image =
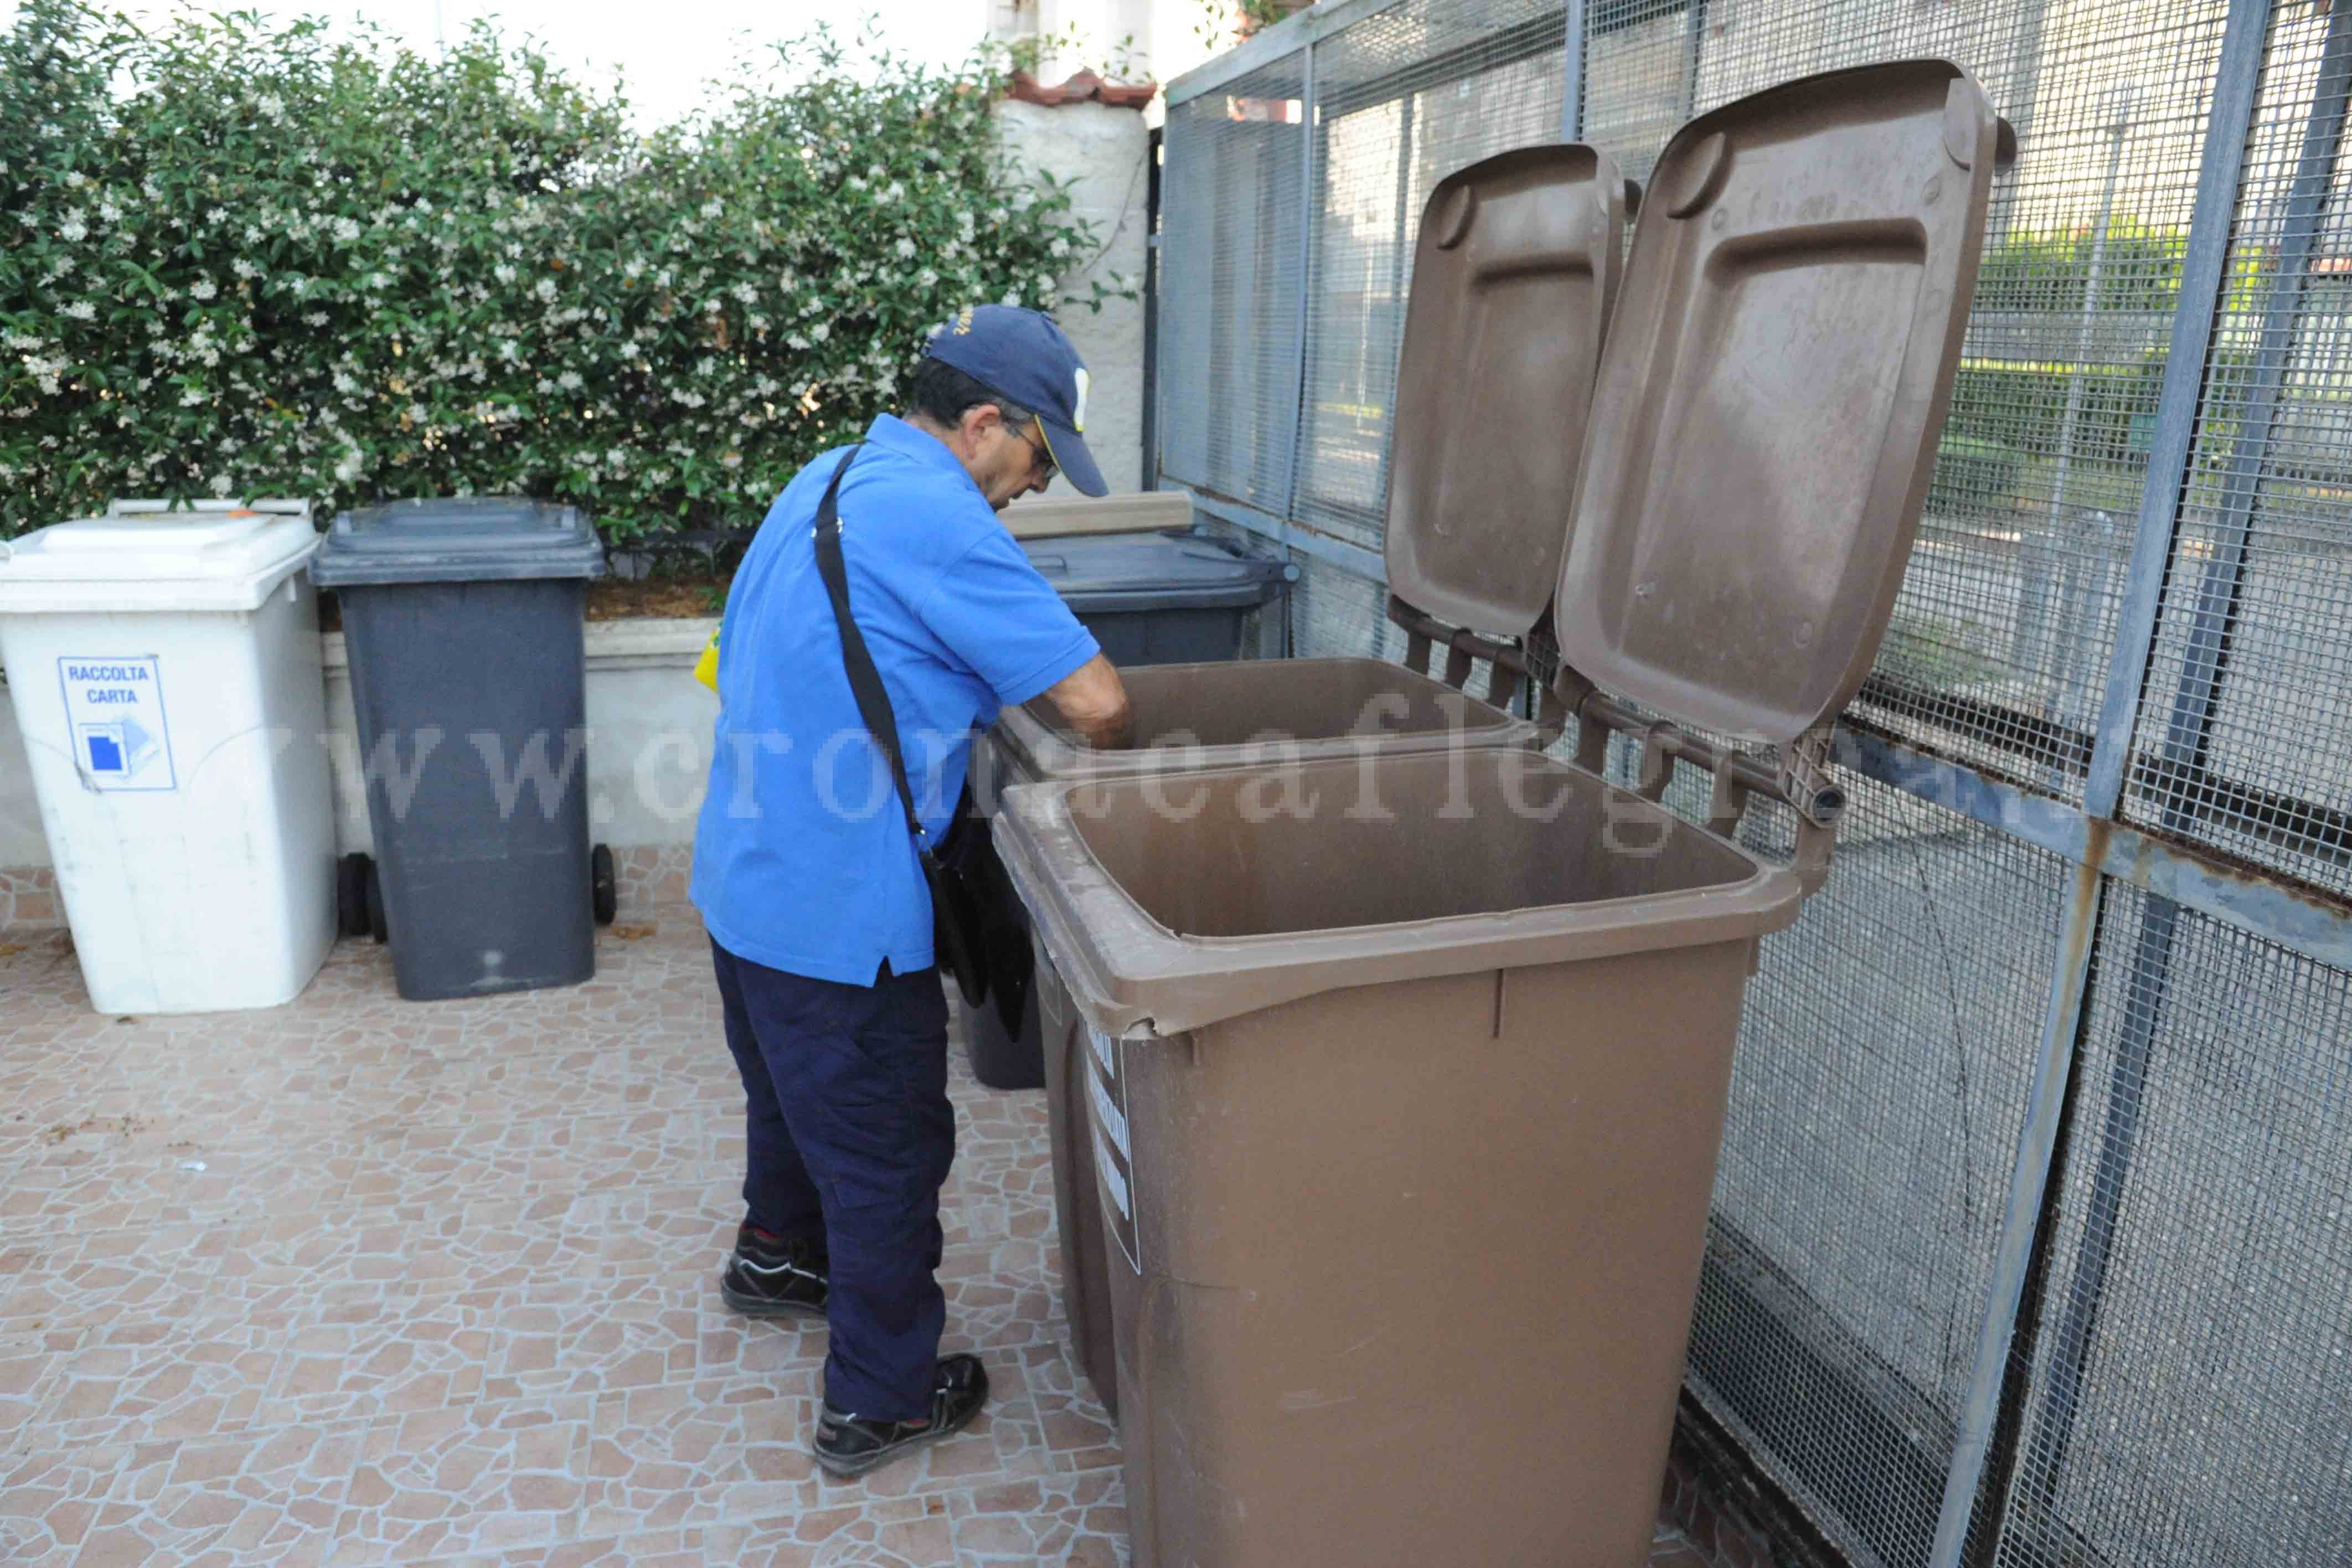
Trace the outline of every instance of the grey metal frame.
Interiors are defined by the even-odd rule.
[[[2232,0],[2203,149],[2186,260],[2116,650],[2102,706],[2084,805],[2046,802],[2076,819],[2067,825],[2083,847],[2064,922],[2023,1131],[2014,1164],[1997,1259],[1930,1558],[1931,1568],[1958,1568],[1979,1500],[2034,1249],[2041,1237],[2061,1119],[2072,1079],[2100,910],[2105,853],[2093,857],[2091,847],[2112,845],[2142,681],[2150,658],[2165,573],[2190,475],[2197,412],[2226,277],[2231,226],[2268,37],[2272,0]],[[2135,833],[2133,847],[2146,861],[2182,874],[2196,858],[2162,841]],[[2284,936],[2289,921],[2281,917],[2276,932],[2262,929],[2266,916],[2289,917],[2293,901],[2283,889],[2270,889],[2272,897],[2243,911],[2258,934]],[[2176,874],[2171,879],[2218,892],[2214,879]]]
[[[1936,1525],[1929,1568],[1959,1568],[1972,1541],[1988,1562],[1999,1531],[1971,1528],[2000,1518],[2024,1452],[2021,1378],[2033,1344],[2020,1336],[2031,1282],[2048,1263],[2055,1157],[2071,1097],[2085,1092],[2075,1069],[2107,889],[2118,883],[2155,896],[2137,937],[2137,973],[2154,976],[2158,1003],[2134,1013],[2120,1048],[2126,1062],[2150,1049],[2179,910],[2189,910],[2326,966],[2352,971],[2352,903],[2193,847],[2187,810],[2174,805],[2153,828],[2123,820],[2126,785],[2150,777],[2180,779],[2200,765],[2210,731],[2264,466],[2324,204],[2342,150],[2352,77],[2352,4],[2334,7],[2287,206],[2286,231],[2228,466],[2222,521],[2195,595],[2189,649],[2153,758],[2134,753],[2168,574],[2178,561],[2220,316],[2227,298],[2233,232],[2274,16],[2273,0],[2231,0],[2200,152],[2179,287],[2118,619],[2079,805],[2012,782],[1987,767],[1931,755],[1861,721],[1840,727],[1836,759],[1859,773],[2060,857],[2073,868],[1994,1258]],[[2045,1472],[2062,1453],[2094,1324],[2090,1312],[2116,1229],[2112,1200],[2135,1153],[2137,1071],[2110,1073],[2099,1147],[2069,1154],[2101,1172],[2074,1275],[2090,1282],[2058,1312],[2035,1433]],[[1293,17],[1170,87],[1170,102],[1182,102],[1293,53],[1306,56],[1307,202],[1317,202],[1315,43],[1402,0],[1336,0]],[[1385,584],[1381,553],[1299,521],[1298,478],[1307,429],[1308,310],[1302,309],[1296,349],[1299,414],[1291,450],[1286,516],[1194,489],[1201,512],[1374,584]],[[1583,128],[1587,0],[1567,0],[1561,137],[1577,141]],[[1704,0],[1688,0],[1685,102],[1690,108],[1703,39]],[[2040,29],[2039,7],[2025,6],[2018,26]],[[2027,81],[2021,112],[2031,114],[2039,81]],[[1303,288],[1311,236],[1300,247]]]

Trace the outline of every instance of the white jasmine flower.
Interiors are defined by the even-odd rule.
[[[201,279],[190,286],[189,292],[191,297],[200,301],[208,301],[215,298],[218,292],[216,285],[209,279]]]
[[[348,245],[356,241],[362,233],[361,226],[354,220],[346,216],[335,218],[332,225],[332,232],[338,243]]]
[[[556,379],[556,385],[563,391],[576,391],[583,384],[583,377],[576,371],[565,370]]]
[[[64,314],[75,320],[88,321],[94,320],[96,313],[95,307],[90,301],[84,300],[74,301],[64,308]]]
[[[895,247],[898,256],[902,259],[912,260],[917,254],[917,247],[911,238],[901,237]]]
[[[551,279],[541,279],[534,285],[533,293],[541,302],[552,302],[557,293],[557,286]]]
[[[216,474],[208,481],[209,487],[216,497],[226,498],[234,487],[234,479],[227,474]]]
[[[89,229],[79,210],[68,208],[64,215],[58,231],[60,237],[70,243],[79,243],[88,237]]]
[[[823,343],[830,338],[830,325],[820,321],[810,329],[810,335],[814,342]]]
[[[515,280],[518,275],[516,268],[501,262],[493,268],[494,275],[499,283],[511,285]]]
[[[716,219],[723,214],[723,203],[719,200],[715,198],[702,205],[698,210],[701,217],[705,219]]]

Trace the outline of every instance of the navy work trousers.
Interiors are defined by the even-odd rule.
[[[827,1401],[837,1409],[880,1420],[909,1420],[928,1416],[946,1304],[935,1277],[943,1251],[938,1197],[953,1159],[955,1118],[947,1093],[947,1004],[936,969],[898,976],[884,968],[875,986],[866,987],[790,974],[737,956],[713,942],[713,957],[728,1039],[747,1094],[748,1169],[743,1190],[750,1223],[776,1236],[818,1244],[829,1257]]]

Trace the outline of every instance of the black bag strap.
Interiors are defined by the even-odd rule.
[[[815,560],[828,594],[839,632],[845,668],[860,715],[874,742],[887,759],[909,831],[927,870],[936,868],[932,847],[915,807],[902,756],[895,714],[886,689],[851,612],[836,500],[845,475],[862,447],[862,442],[846,454],[833,473],[816,509],[814,531]]]

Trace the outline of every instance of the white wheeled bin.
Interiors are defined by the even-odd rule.
[[[66,522],[0,544],[0,648],[62,900],[93,1008],[110,1014],[179,1013],[275,1006],[300,994],[336,936],[334,833],[315,593],[302,569],[318,542],[306,501],[184,503],[122,500],[101,517]]]

